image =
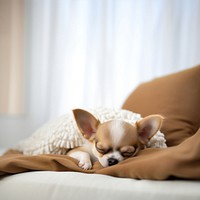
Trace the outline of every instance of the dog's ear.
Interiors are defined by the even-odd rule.
[[[95,134],[98,126],[100,122],[90,113],[84,110],[80,109],[74,109],[73,112],[76,123],[79,129],[85,138],[88,139]]]
[[[146,144],[154,135],[155,134],[159,131],[162,125],[163,120],[164,118],[160,115],[150,115],[136,122],[137,129],[139,140],[142,144]]]

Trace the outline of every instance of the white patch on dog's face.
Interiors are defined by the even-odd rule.
[[[114,148],[118,146],[119,146],[120,143],[125,133],[124,126],[123,128],[124,122],[122,121],[117,121],[115,120],[111,122],[110,125],[110,134],[112,142],[112,144]]]

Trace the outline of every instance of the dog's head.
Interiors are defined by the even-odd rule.
[[[163,119],[163,117],[159,115],[150,115],[140,120],[133,124],[124,121],[118,120],[112,120],[102,123],[97,119],[90,113],[84,110],[80,109],[74,109],[73,112],[77,125],[80,131],[87,140],[90,141],[92,151],[95,157],[96,156],[103,167],[114,165],[120,162],[125,159],[136,155],[140,149],[142,149],[145,145],[150,139],[161,127]]]

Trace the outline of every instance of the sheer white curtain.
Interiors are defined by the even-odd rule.
[[[25,137],[46,120],[56,117],[76,107],[88,108],[87,107],[105,106],[120,107],[127,96],[139,83],[152,79],[156,77],[191,67],[200,63],[200,0],[25,0],[26,24],[25,32],[26,36],[26,52],[27,84],[26,89],[27,103],[26,107],[28,111],[27,117],[18,127],[18,131],[21,135],[15,136],[15,139]],[[12,132],[6,134],[10,137]]]
[[[35,83],[32,93],[34,97],[32,103],[35,104],[34,111],[39,111],[43,110],[47,118],[51,118],[66,112],[66,111],[75,107],[113,106],[120,107],[126,97],[139,83],[153,78],[159,76],[186,68],[194,65],[200,63],[200,0],[194,0],[89,0],[28,0],[26,5],[27,11],[27,26],[28,58],[28,66],[31,71],[31,84]]]

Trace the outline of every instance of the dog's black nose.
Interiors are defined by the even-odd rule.
[[[108,165],[110,166],[114,165],[118,163],[118,160],[114,158],[109,158],[108,161]]]

